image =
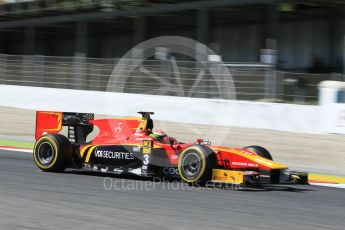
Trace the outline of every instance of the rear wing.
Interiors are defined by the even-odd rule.
[[[73,143],[85,143],[87,135],[93,131],[93,124],[90,124],[89,121],[94,119],[94,114],[90,113],[83,113],[63,112],[41,111],[36,111],[36,126],[35,137],[37,141],[42,135],[47,133],[52,134],[56,134],[61,132],[63,126],[68,126],[68,139]]]

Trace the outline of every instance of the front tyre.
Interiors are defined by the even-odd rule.
[[[212,176],[212,169],[216,168],[217,161],[216,160],[216,156],[212,150],[205,146],[195,145],[189,147],[182,152],[179,158],[178,167],[178,172],[182,180],[183,181],[189,184],[196,185],[204,185],[211,180]]]
[[[37,167],[42,170],[48,172],[58,172],[63,171],[66,167],[71,161],[72,157],[73,148],[71,144],[66,137],[58,134],[53,135],[48,134],[41,137],[36,143],[34,147],[33,155],[34,161]]]
[[[273,161],[273,158],[269,151],[263,147],[259,146],[248,146],[243,149],[249,150],[255,153],[260,156],[269,160]]]

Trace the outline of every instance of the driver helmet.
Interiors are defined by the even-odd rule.
[[[160,130],[153,130],[151,134],[148,136],[150,136],[154,138],[159,142],[165,142],[167,138],[167,134],[164,131]]]

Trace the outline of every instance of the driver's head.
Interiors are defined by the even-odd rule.
[[[154,138],[159,142],[163,142],[162,143],[168,142],[168,138],[169,139],[167,135],[163,132],[165,131],[159,130],[153,130],[151,134],[149,135]]]

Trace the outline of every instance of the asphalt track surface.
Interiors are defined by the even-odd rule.
[[[38,170],[33,163],[31,154],[18,152],[0,151],[0,229],[148,229],[295,229],[344,229],[345,223],[345,190],[334,188],[300,185],[269,186],[264,189],[229,190],[213,188],[188,188],[180,183],[154,183],[150,180],[125,179],[92,173],[84,173],[73,171],[62,173],[45,173]],[[136,184],[138,189],[132,189]]]

